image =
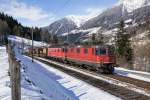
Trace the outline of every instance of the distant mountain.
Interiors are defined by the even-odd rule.
[[[101,26],[108,29],[114,27],[114,23],[115,25],[122,17],[125,20],[129,19],[133,16],[130,16],[134,14],[134,16],[137,15],[141,14],[141,11],[144,11],[143,14],[146,10],[146,12],[150,12],[149,11],[150,0],[120,0],[114,7],[106,9],[105,11],[96,17],[91,19],[84,23],[81,27],[84,29],[85,29]]]
[[[56,34],[63,37],[64,39],[68,33],[71,38],[72,36],[71,41],[76,41],[80,40],[84,41],[85,37],[87,38],[90,37],[90,34],[95,33],[99,34],[100,33],[107,35],[107,36],[113,34],[117,27],[117,25],[121,19],[124,19],[126,23],[135,24],[135,25],[138,24],[143,23],[145,16],[150,16],[150,0],[120,0],[117,4],[112,7],[105,10],[97,16],[93,18],[89,19],[83,17],[75,16],[68,16],[60,20],[56,21],[48,26],[47,28],[51,33]],[[128,27],[128,26],[129,25],[125,26]],[[66,38],[65,39],[66,41]]]
[[[48,29],[49,32],[53,34],[59,35],[63,33],[68,32],[78,27],[77,26],[76,24],[72,19],[68,18],[63,18],[63,19],[56,21],[48,26],[48,27],[45,28]]]
[[[85,17],[71,15],[70,16],[66,16],[65,18],[58,20],[54,22],[45,28],[48,29],[49,32],[57,35],[61,35],[63,33],[70,32],[72,30],[79,28],[82,24],[83,23],[88,19],[83,18]]]
[[[96,17],[89,20],[84,23],[81,27],[81,28],[86,29],[95,27],[99,27],[100,26],[108,28],[109,26],[114,25],[112,24],[117,22],[115,21],[119,21],[121,19],[122,15],[122,6],[120,5],[118,6],[117,6],[110,8],[106,10],[102,13]]]

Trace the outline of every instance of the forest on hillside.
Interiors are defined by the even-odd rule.
[[[27,27],[20,24],[22,23],[20,23],[15,19],[13,17],[3,13],[0,13],[0,38],[1,42],[4,42],[5,41],[7,36],[9,35],[13,35],[26,38],[29,39],[31,39],[32,37],[32,33],[33,31],[33,39],[37,41],[41,41],[49,43],[52,42],[56,42],[57,44],[57,36],[53,36],[54,39],[51,38],[51,34],[48,32],[49,31],[44,29],[44,31],[42,28],[34,27]]]

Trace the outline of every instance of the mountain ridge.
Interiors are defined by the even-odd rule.
[[[93,18],[89,19],[85,19],[87,18],[80,16],[76,16],[70,15],[72,16],[67,16],[64,18],[54,22],[55,23],[50,24],[47,29],[48,29],[50,33],[56,34],[60,36],[62,34],[71,32],[73,30],[84,30],[96,27],[102,27],[104,29],[108,29],[108,30],[116,27],[116,23],[117,23],[122,19],[127,20],[132,19],[130,20],[134,21],[133,16],[133,12],[135,15],[136,16],[140,16],[136,18],[134,17],[136,19],[142,18],[144,14],[148,15],[148,12],[149,11],[144,10],[149,8],[150,0],[138,0],[140,2],[135,2],[136,0],[132,0],[132,3],[135,3],[131,5],[129,1],[130,0],[120,0],[117,4],[109,8],[108,8],[101,13],[97,16]],[[138,5],[135,7],[132,5]],[[131,10],[131,6],[132,7],[132,11],[128,11]],[[147,8],[145,7],[148,6]],[[141,11],[145,11],[143,12]],[[146,11],[146,14],[145,12]]]

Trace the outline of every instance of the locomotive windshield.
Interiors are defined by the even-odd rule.
[[[108,54],[111,55],[113,55],[115,51],[116,50],[112,47],[111,46],[108,50]]]
[[[96,48],[96,55],[106,55],[106,48]]]

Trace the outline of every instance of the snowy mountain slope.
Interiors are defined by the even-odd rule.
[[[80,16],[71,15],[64,17],[64,18],[54,22],[47,27],[45,28],[48,29],[49,32],[55,34],[59,35],[63,33],[70,32],[70,31],[78,28],[89,19],[89,18],[85,16]]]
[[[71,21],[73,21],[75,25],[79,28],[82,24],[88,20],[88,18],[83,16],[80,16],[71,15],[64,17]]]
[[[115,6],[111,8],[106,9],[105,11],[96,17],[93,18],[85,22],[81,27],[84,29],[92,28],[95,27],[99,27],[99,26],[107,28],[113,25],[114,22],[115,24],[117,20],[118,21],[121,19],[122,15],[122,6],[121,5],[119,6]]]
[[[58,35],[63,33],[68,32],[78,27],[76,23],[73,21],[75,18],[73,20],[73,17],[66,17],[64,18],[59,20],[54,22],[54,23],[51,24],[47,27],[45,28],[48,29],[48,30],[50,33]],[[76,20],[77,23],[80,23],[78,22],[80,21]]]
[[[64,33],[60,36],[65,36],[69,34],[69,35],[74,34],[83,33],[87,33],[92,34],[93,33],[97,33],[98,31],[101,27],[93,27],[95,28],[90,28],[86,30],[82,29],[78,30],[80,29],[77,29],[73,30],[68,33]]]
[[[131,12],[136,9],[149,5],[150,5],[150,0],[120,0],[118,4],[121,5],[123,5],[123,10],[126,10],[127,12]]]
[[[86,29],[89,28],[101,26],[105,28],[112,28],[116,22],[117,23],[122,18],[126,20],[132,18],[133,16],[133,12],[134,14],[134,15],[138,17],[139,16],[143,16],[148,14],[149,11],[150,13],[149,7],[150,9],[150,0],[120,0],[117,4],[112,7],[107,9],[102,13],[96,17],[91,19],[84,23],[81,27]]]
[[[111,31],[112,30],[117,28],[120,20],[123,19],[127,22],[124,23],[130,24],[131,27],[131,23],[135,25],[137,25],[141,23],[143,23],[145,16],[150,16],[150,0],[120,0],[117,4],[105,10],[98,15],[98,16],[88,19],[86,17],[76,16],[71,15],[66,17],[51,24],[47,29],[48,29],[50,33],[56,34],[60,36],[62,35],[64,41],[67,39],[63,37],[67,36],[69,34],[70,39],[68,40],[74,41],[78,41],[80,37],[81,41],[83,36],[84,39],[86,35],[89,34],[95,33],[99,33],[96,28],[101,26],[101,30],[100,31],[104,32]],[[93,31],[88,31],[91,29],[93,29]],[[130,25],[126,25],[126,29],[128,26]],[[109,32],[110,34],[111,36],[111,33]],[[94,30],[95,28],[95,32]]]
[[[126,27],[124,28],[128,28],[130,26],[134,26],[140,24],[144,22],[146,16],[150,16],[150,0],[131,0],[131,3],[129,0],[125,0],[116,5],[112,7],[107,9],[102,13],[98,16],[87,21],[82,25],[80,31],[81,29],[88,30],[92,28],[99,27],[101,27],[101,31],[104,32],[110,31],[109,34],[110,33],[109,35],[113,34],[115,32],[110,32],[118,27],[118,24],[121,19],[124,19],[126,24]],[[131,7],[135,8],[130,10],[135,10],[133,11],[127,12],[129,11],[127,10],[131,8]],[[130,4],[130,3],[133,5],[127,5],[127,3]],[[133,6],[137,5],[137,7],[136,8]],[[89,34],[91,34],[90,31]],[[98,33],[100,32],[95,32]],[[132,24],[134,25],[131,25]]]
[[[101,27],[109,29],[109,28],[113,28],[115,23],[117,23],[122,18],[126,20],[131,18],[132,13],[135,13],[136,10],[137,14],[135,16],[138,14],[138,16],[140,16],[144,14],[139,15],[139,10],[145,8],[145,9],[150,8],[145,6],[150,6],[150,0],[120,0],[117,4],[105,10],[101,13],[95,17],[89,19],[88,17],[84,16],[79,16],[71,15],[67,16],[64,18],[54,22],[55,23],[50,24],[47,28],[49,31],[49,32],[54,34],[61,35],[61,34],[69,32],[75,29],[87,29],[97,27]],[[148,11],[144,10],[143,12]]]

